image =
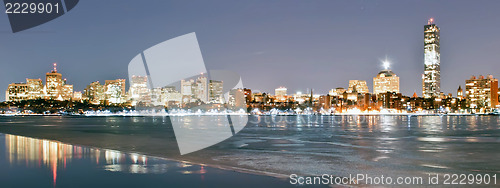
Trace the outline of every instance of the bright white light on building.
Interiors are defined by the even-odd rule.
[[[390,67],[390,62],[386,60],[383,62],[383,65],[384,69],[388,70]]]

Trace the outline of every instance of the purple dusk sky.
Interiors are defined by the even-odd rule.
[[[456,0],[428,1],[375,0],[351,1],[316,0],[304,1],[286,0],[266,1],[169,1],[83,0],[71,11],[61,17],[40,26],[17,33],[12,33],[6,14],[0,15],[0,90],[2,102],[8,84],[14,82],[24,82],[26,78],[44,78],[44,74],[51,70],[53,62],[58,62],[58,69],[77,92],[83,90],[86,85],[97,80],[103,82],[107,79],[127,78],[127,65],[134,56],[157,43],[191,32],[196,32],[207,69],[224,69],[238,72],[242,77],[244,86],[251,89],[274,93],[274,89],[280,86],[287,86],[290,93],[313,88],[316,93],[326,94],[330,88],[346,87],[351,79],[366,80],[371,91],[373,77],[383,68],[381,61],[387,57],[392,64],[391,68],[400,78],[402,94],[411,95],[415,92],[421,97],[421,75],[423,71],[423,31],[428,19],[432,17],[441,29],[441,68],[442,92],[456,94],[456,88],[472,75],[491,74],[500,78],[500,10],[500,1],[493,0],[467,1]]]

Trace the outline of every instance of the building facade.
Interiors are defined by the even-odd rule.
[[[43,88],[44,88],[43,83],[41,79],[26,79],[26,82],[28,86],[28,99],[40,99],[44,97],[44,93]]]
[[[10,83],[6,92],[6,101],[17,101],[28,100],[29,98],[29,88],[28,84],[24,83]]]
[[[365,80],[350,80],[349,82],[349,86],[347,92],[350,93],[355,93],[353,92],[362,93],[369,93],[369,90],[367,84]]]
[[[99,81],[95,81],[90,84],[84,89],[84,93],[83,94],[85,99],[89,100],[92,104],[100,104],[104,103],[105,97],[105,90],[103,85],[101,85]]]
[[[104,88],[105,90],[106,102],[109,104],[119,104],[125,102],[125,98],[124,100],[126,88],[125,87],[125,79],[117,79],[115,80],[105,80],[105,84]]]
[[[209,102],[212,103],[224,103],[223,88],[223,81],[210,80],[209,83]]]
[[[63,83],[62,74],[57,72],[56,64],[54,62],[54,68],[51,72],[47,73],[46,74],[46,83],[45,87],[46,93],[46,98],[49,99],[55,99],[59,98],[62,92]]]
[[[440,93],[440,82],[441,84],[440,75],[440,29],[433,22],[432,17],[428,22],[428,24],[424,26],[424,73],[422,76],[422,83],[423,97],[425,98],[438,97]]]
[[[377,74],[378,75],[373,78],[373,93],[376,94],[385,93],[389,92],[394,93],[392,92],[399,93],[400,91],[399,82],[399,78],[395,73],[390,70],[385,69],[387,70],[383,70]]]
[[[287,88],[285,87],[278,87],[280,88],[276,88],[275,91],[275,96],[277,96],[282,97],[287,95]]]
[[[473,76],[470,79],[466,80],[466,88],[465,94],[471,109],[493,109],[497,107],[498,103],[498,80],[494,78],[491,74],[486,77],[482,76],[477,77]]]
[[[148,87],[148,77],[146,76],[137,76],[133,75],[131,81],[128,96],[129,94],[129,100],[131,101],[131,105],[134,106],[138,103],[140,102],[144,102],[149,103],[148,99],[150,99],[150,90]]]

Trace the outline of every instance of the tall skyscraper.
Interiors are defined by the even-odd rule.
[[[422,75],[423,97],[425,98],[438,97],[440,93],[440,42],[440,29],[434,23],[433,17],[428,22],[428,24],[424,26],[424,74]]]

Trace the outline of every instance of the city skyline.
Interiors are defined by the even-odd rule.
[[[500,30],[493,20],[499,14],[491,6],[469,2],[455,1],[451,4],[446,2],[434,2],[428,7],[430,0],[412,3],[386,2],[333,2],[319,6],[311,3],[300,6],[288,7],[281,3],[269,3],[235,4],[228,2],[218,5],[206,4],[185,13],[186,3],[158,3],[159,7],[171,6],[180,10],[161,11],[157,14],[165,15],[163,20],[151,20],[148,14],[140,15],[135,19],[143,21],[140,26],[150,28],[147,35],[137,36],[137,31],[127,24],[118,22],[106,27],[110,20],[127,17],[126,12],[103,15],[98,12],[91,19],[81,14],[78,9],[64,17],[29,31],[13,34],[7,33],[0,36],[3,43],[3,70],[0,81],[1,88],[5,88],[13,81],[21,81],[27,78],[37,78],[48,70],[47,64],[57,62],[77,90],[81,90],[91,81],[126,78],[126,64],[132,55],[152,44],[180,33],[197,31],[204,58],[209,69],[223,68],[239,72],[247,88],[258,88],[262,91],[270,93],[279,86],[286,86],[290,92],[306,92],[313,88],[315,93],[327,93],[331,88],[342,87],[347,88],[347,80],[366,80],[369,88],[373,88],[371,80],[380,70],[380,59],[387,56],[392,63],[392,69],[401,79],[401,92],[409,96],[416,92],[421,97],[421,75],[423,71],[423,49],[422,28],[432,16],[441,27],[442,63],[442,90],[445,94],[454,92],[459,85],[464,86],[464,80],[472,75],[491,74],[498,77],[500,68],[496,62],[499,56],[496,52],[499,47],[497,34]],[[234,14],[234,18],[219,17],[209,9],[216,7],[223,8],[226,14]],[[245,6],[263,6],[259,15],[246,17],[254,12],[246,11]],[[176,21],[168,17],[198,12],[190,17]],[[91,21],[97,27],[103,28],[99,33],[87,31]],[[189,24],[203,22],[213,24],[208,28]],[[79,9],[89,9],[91,4],[79,3]],[[482,36],[470,35],[480,28]],[[20,53],[22,49],[32,52],[29,56]],[[111,36],[116,33],[120,29],[119,39]],[[139,11],[145,9],[145,5],[136,7]],[[215,15],[211,17],[202,16],[205,14]],[[288,2],[292,4],[303,4],[299,2]],[[239,34],[229,36],[227,32]],[[468,68],[473,63],[476,67]]]
[[[116,104],[125,103],[125,98],[138,98],[143,93],[150,93],[154,95],[156,89],[167,89],[163,92],[171,93],[172,91],[182,96],[192,95],[194,99],[199,99],[204,103],[224,103],[221,97],[222,93],[222,81],[212,80],[207,81],[207,77],[202,73],[196,79],[184,79],[180,81],[179,89],[177,90],[175,85],[161,87],[149,88],[147,76],[132,76],[128,82],[132,82],[127,85],[127,79],[117,78],[110,80],[105,80],[105,85],[101,85],[99,80],[94,81],[89,84],[82,90],[74,90],[73,85],[67,83],[67,79],[63,77],[61,73],[57,71],[57,63],[53,63],[53,69],[47,72],[45,80],[33,78],[26,78],[26,82],[11,82],[6,90],[4,101],[14,101],[8,99],[9,94],[11,87],[16,87],[16,89],[22,92],[26,91],[26,94],[21,94],[22,98],[15,97],[14,100],[40,99],[70,100],[81,100],[83,95],[92,101],[94,96],[99,101],[104,101],[112,100],[111,104]],[[344,93],[365,93],[377,95],[386,92],[399,94],[400,93],[404,96],[416,96],[424,98],[432,98],[424,95],[418,95],[416,91],[411,95],[404,95],[400,90],[399,78],[390,68],[391,63],[387,60],[383,60],[381,64],[383,68],[376,76],[372,78],[373,84],[370,91],[366,80],[348,80],[348,87],[343,87],[339,86],[331,89],[326,93],[313,93],[316,95],[326,95],[335,96]],[[451,95],[460,98],[465,96],[457,91],[462,89],[460,84],[455,92],[445,93],[442,92],[431,96],[435,98],[440,98]],[[275,96],[288,96],[288,87],[281,85],[273,90]],[[254,88],[245,87],[237,89],[254,89],[253,92],[271,94],[273,93]],[[300,91],[289,93],[293,95],[300,95],[313,92],[313,89],[303,92]],[[97,97],[92,94],[95,90],[99,90],[102,96]],[[467,89],[470,79],[465,79],[464,87]],[[493,75],[486,73],[486,77],[493,79]],[[427,92],[422,84],[423,93]],[[424,73],[421,78],[424,84]],[[485,77],[482,73],[477,77]],[[17,87],[26,87],[21,89],[17,89]],[[471,79],[477,76],[471,75]],[[217,87],[216,91],[212,88]]]

